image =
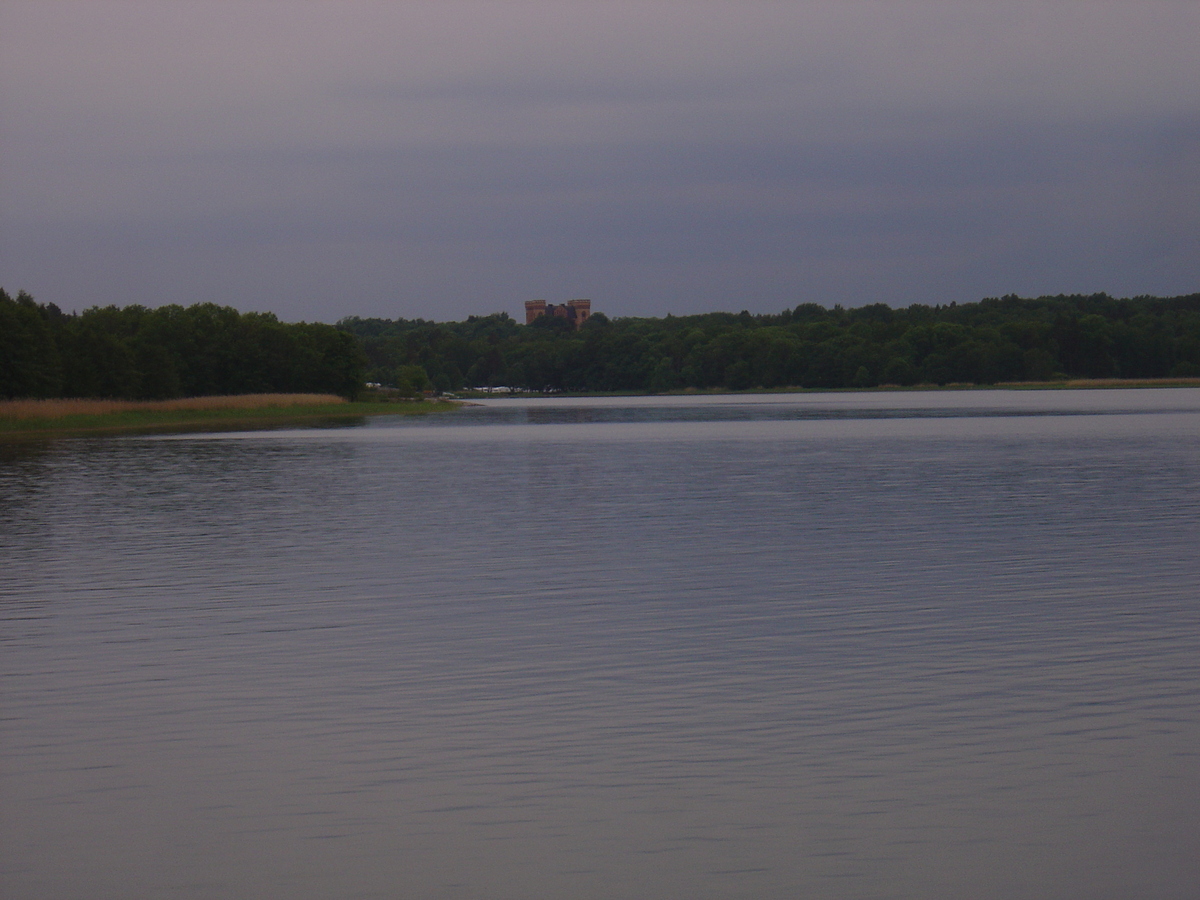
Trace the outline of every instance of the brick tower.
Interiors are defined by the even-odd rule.
[[[539,316],[550,315],[569,320],[577,330],[590,316],[591,299],[575,299],[563,304],[549,304],[544,300],[525,301],[526,325],[532,324]]]
[[[526,325],[531,324],[538,317],[545,314],[547,305],[545,300],[533,300],[525,302],[526,320]]]
[[[577,330],[585,322],[590,315],[590,309],[591,303],[590,299],[576,299],[568,301],[567,305],[572,314],[568,314],[568,318],[573,319]]]

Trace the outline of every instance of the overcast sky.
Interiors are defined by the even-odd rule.
[[[296,320],[334,321],[345,315],[455,319],[502,310],[518,316],[524,300],[586,297],[610,316],[680,314],[718,309],[773,312],[802,303],[945,303],[1013,293],[1179,294],[1200,291],[1200,3],[1195,0],[878,2],[398,2],[0,2],[0,285],[76,311],[95,305],[216,302]]]

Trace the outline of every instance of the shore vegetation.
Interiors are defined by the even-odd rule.
[[[138,306],[92,308],[78,314],[63,313],[56,305],[37,303],[31,295],[20,291],[14,299],[0,288],[0,398],[71,398],[153,400],[229,395],[329,393],[352,401],[363,391],[365,359],[358,341],[344,330],[321,323],[282,323],[271,313],[245,313],[208,302],[187,307],[168,305],[154,309]]]
[[[537,392],[598,393],[664,393],[721,390],[831,389],[1036,383],[1058,385],[1081,382],[1122,384],[1149,379],[1172,384],[1200,377],[1200,294],[1169,298],[1141,297],[1120,299],[1100,294],[1026,298],[1009,296],[972,303],[894,308],[879,304],[847,309],[808,303],[774,314],[716,313],[658,318],[609,318],[597,311],[579,330],[563,319],[545,316],[523,326],[504,313],[448,323],[398,319],[343,319],[338,326],[358,338],[368,360],[367,379],[384,383],[425,382],[440,390],[513,388]]]
[[[70,315],[21,291],[15,298],[0,290],[0,398],[167,401],[181,398],[265,394],[331,394],[353,402],[370,393],[412,398],[449,392],[618,393],[672,393],[698,391],[820,390],[1021,385],[1188,383],[1200,377],[1200,296],[1114,298],[1104,294],[1024,298],[1013,295],[971,303],[895,308],[879,303],[853,308],[807,303],[773,314],[715,312],[688,316],[610,318],[597,311],[578,329],[568,320],[545,315],[524,326],[504,312],[457,322],[349,317],[335,325],[281,322],[271,313],[244,313],[211,303],[150,309],[140,306],[94,308]]]
[[[103,400],[82,398],[64,399],[29,399],[0,401],[0,440],[67,434],[201,430],[241,430],[303,424],[345,424],[368,416],[421,414],[452,409],[458,405],[448,401],[367,399],[353,402],[330,394],[259,394],[184,398],[161,401]]]

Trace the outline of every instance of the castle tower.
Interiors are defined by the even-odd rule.
[[[533,300],[525,302],[526,320],[526,324],[532,324],[535,319],[545,314],[547,305],[545,300]]]
[[[544,315],[550,315],[569,320],[577,330],[590,316],[591,299],[574,299],[562,304],[549,304],[544,300],[537,300],[525,301],[526,321],[527,325],[531,324],[538,318]]]
[[[567,302],[567,306],[571,309],[574,314],[570,316],[574,321],[575,327],[580,328],[590,315],[590,309],[591,303],[590,299],[574,299]]]

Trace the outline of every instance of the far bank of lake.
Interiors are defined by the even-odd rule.
[[[736,391],[723,388],[699,389],[693,388],[656,392],[636,391],[588,392],[541,392],[500,386],[488,389],[465,389],[454,392],[454,397],[466,399],[483,399],[511,396],[536,397],[633,397],[656,396],[686,397],[701,396],[752,396],[766,394],[836,394],[987,391],[1006,390],[1024,391],[1169,388],[1200,388],[1200,378],[1146,378],[1142,379],[1068,379],[1045,381],[1004,382],[996,384],[954,383],[949,384],[883,385],[870,387],[816,388],[795,387],[757,388]]]

